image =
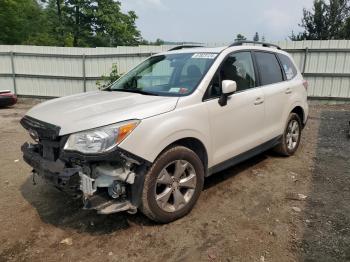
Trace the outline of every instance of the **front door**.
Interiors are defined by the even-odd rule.
[[[213,153],[213,164],[216,165],[253,148],[261,144],[262,138],[260,130],[264,125],[264,95],[262,89],[257,87],[256,74],[255,74],[251,52],[240,52],[232,53],[224,62],[214,78],[211,85],[208,89],[205,102],[208,109],[211,128],[211,133]],[[221,82],[224,80],[232,80],[237,82],[237,91],[229,97],[226,106],[220,106],[218,102],[218,98],[221,94]]]

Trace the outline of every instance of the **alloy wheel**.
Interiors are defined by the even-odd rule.
[[[298,121],[294,120],[291,120],[289,124],[287,129],[286,142],[288,149],[288,150],[293,151],[296,147],[298,143],[300,134],[300,129]]]
[[[189,203],[191,199],[194,194],[197,182],[197,176],[194,168],[188,161],[184,160],[175,160],[162,169],[157,179],[156,183],[155,194],[155,198],[158,205],[163,211],[168,212],[175,212],[183,208]]]

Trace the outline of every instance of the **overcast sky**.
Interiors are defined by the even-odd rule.
[[[298,26],[301,20],[303,7],[311,8],[313,0],[205,0],[120,0],[123,11],[134,10],[140,18],[137,21],[137,25],[142,34],[143,38],[154,41],[157,38],[169,41],[191,41],[211,43],[220,43],[232,41],[239,32],[251,39],[256,32],[264,35],[267,41],[285,40],[291,34],[292,30],[297,32],[301,30]]]

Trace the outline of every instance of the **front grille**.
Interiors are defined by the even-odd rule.
[[[20,120],[21,125],[31,133],[35,133],[38,137],[35,139],[38,143],[39,149],[39,153],[43,158],[51,161],[55,161],[58,159],[60,150],[60,139],[59,135],[60,127],[47,123],[41,121],[27,116],[25,116]]]

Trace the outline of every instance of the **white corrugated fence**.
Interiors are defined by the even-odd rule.
[[[58,47],[24,46],[16,46],[0,45],[0,90],[12,90],[19,95],[45,97],[58,97],[97,89],[96,82],[101,76],[109,73],[113,63],[117,64],[119,73],[123,73],[153,54],[168,50],[173,46],[150,46],[103,48],[80,48]],[[277,42],[281,47],[292,55],[305,77],[309,82],[309,96],[319,98],[332,98],[339,99],[350,98],[350,41],[344,40],[332,40],[328,41],[303,41],[295,42],[287,41]]]

